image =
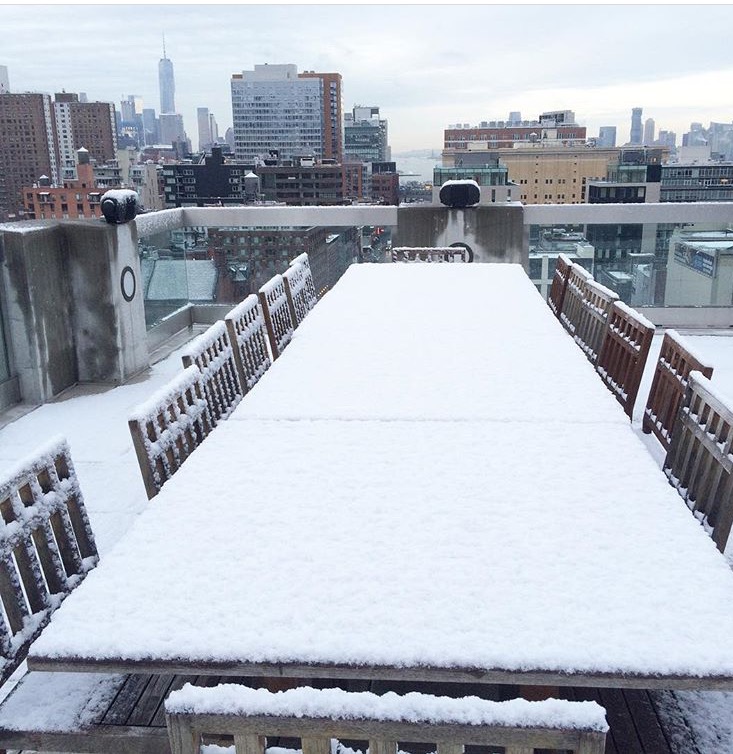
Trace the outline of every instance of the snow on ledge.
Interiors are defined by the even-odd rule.
[[[480,725],[507,727],[588,730],[606,732],[605,710],[595,702],[572,702],[554,699],[536,702],[519,699],[497,702],[483,700],[474,696],[456,699],[413,692],[402,695],[391,692],[379,696],[370,692],[349,692],[339,689],[316,689],[305,687],[276,693],[232,684],[221,684],[215,687],[205,688],[186,684],[182,689],[172,692],[165,703],[167,713],[323,718],[337,720],[372,720],[410,723]]]

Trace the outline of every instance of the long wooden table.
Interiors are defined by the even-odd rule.
[[[168,483],[119,544],[60,608],[28,656],[31,669],[53,670],[215,674],[660,688],[733,688],[733,574],[644,449],[621,410],[518,267],[485,265],[390,265],[353,267],[300,326],[291,345],[228,421],[220,425]]]

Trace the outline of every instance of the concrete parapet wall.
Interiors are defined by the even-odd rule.
[[[122,382],[149,365],[141,279],[134,224],[113,226],[98,222],[69,221],[64,222],[5,225],[0,230],[3,279],[14,372],[18,375],[22,401],[30,403],[44,402],[77,382]]]
[[[414,247],[437,246],[444,247],[464,243],[473,253],[473,262],[518,263],[528,270],[528,246],[526,242],[523,218],[523,208],[519,203],[498,206],[492,205],[456,209],[434,205],[428,206],[400,207],[398,214],[397,236],[392,245]]]

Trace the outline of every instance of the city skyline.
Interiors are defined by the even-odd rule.
[[[158,66],[165,32],[166,54],[175,67],[177,111],[183,115],[188,137],[197,142],[196,109],[205,106],[216,116],[222,134],[232,123],[230,84],[232,74],[263,63],[294,63],[300,71],[339,72],[343,77],[344,111],[356,104],[378,106],[390,125],[392,151],[442,148],[443,132],[449,125],[507,118],[510,111],[520,111],[524,119],[535,119],[543,110],[572,109],[590,137],[598,134],[599,126],[616,125],[619,145],[628,141],[632,107],[643,107],[644,118],[654,118],[657,129],[687,132],[691,122],[733,121],[733,65],[729,62],[727,32],[733,13],[730,6],[421,6],[357,6],[309,5],[119,6],[111,26],[108,7],[51,5],[30,6],[3,5],[5,37],[0,64],[8,67],[11,91],[86,92],[90,99],[118,103],[130,94],[141,95],[146,108],[159,105]],[[77,40],[68,54],[71,33]]]

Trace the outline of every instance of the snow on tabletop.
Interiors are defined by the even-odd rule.
[[[192,364],[178,374],[169,382],[158,390],[148,399],[131,411],[129,418],[142,423],[150,417],[160,412],[174,401],[177,396],[181,394],[189,387],[201,380],[201,372],[196,365]]]
[[[287,418],[495,420],[545,422],[563,421],[627,423],[628,419],[590,364],[547,307],[522,268],[517,265],[396,265],[353,265],[294,332],[292,342],[231,418]]]
[[[688,676],[733,675],[733,576],[725,561],[628,426],[481,422],[429,422],[257,421],[221,423],[166,485],[121,541],[58,610],[29,653],[33,657],[182,661],[338,663],[380,665]],[[219,471],[236,467],[234,476]]]
[[[221,684],[207,689],[188,684],[179,690],[173,691],[164,703],[167,713],[323,718],[337,720],[372,720],[413,723],[532,728],[558,728],[591,730],[604,732],[608,730],[604,709],[595,702],[572,702],[555,699],[534,702],[518,699],[497,702],[484,700],[474,696],[455,699],[414,692],[401,695],[391,692],[381,695],[368,692],[348,692],[341,689],[318,689],[303,687],[276,693],[234,684]]]
[[[124,682],[125,675],[109,674],[63,673],[29,673],[19,683],[0,708],[0,729],[16,731],[51,732],[75,731],[93,723],[100,713],[107,708]]]

